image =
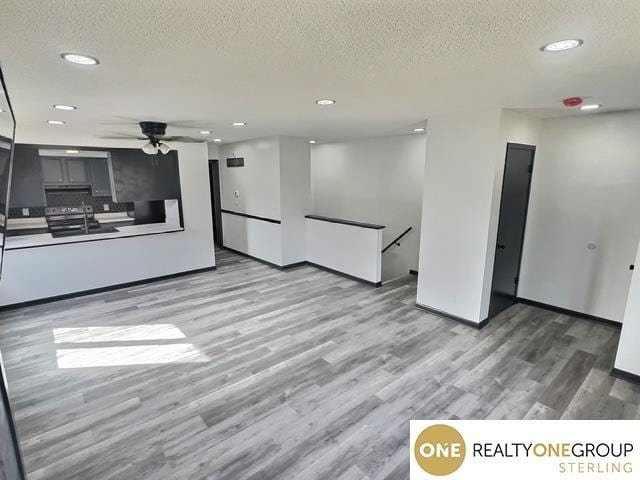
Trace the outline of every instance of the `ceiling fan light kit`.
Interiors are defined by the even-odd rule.
[[[179,135],[165,136],[168,124],[164,122],[147,121],[143,121],[138,123],[143,136],[121,135],[99,137],[103,139],[118,140],[146,140],[147,142],[141,148],[146,154],[153,155],[160,153],[165,154],[169,153],[172,149],[171,144],[166,142],[195,143],[201,143],[205,140],[201,138],[195,138],[188,136]]]
[[[171,149],[170,145],[161,141],[161,138],[165,135],[167,124],[162,122],[153,122],[145,121],[140,123],[141,131],[150,141],[142,147],[142,150],[149,155],[153,155],[159,152],[164,155],[168,153]]]
[[[142,147],[143,152],[150,155],[157,154],[159,150],[157,146],[150,141]]]

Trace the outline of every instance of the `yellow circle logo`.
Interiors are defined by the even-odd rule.
[[[419,434],[414,445],[414,456],[419,466],[426,472],[432,475],[439,476],[449,475],[455,472],[462,464],[465,458],[466,452],[466,446],[462,436],[455,428],[442,424],[429,426]]]

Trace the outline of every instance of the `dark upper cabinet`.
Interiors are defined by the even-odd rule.
[[[89,163],[87,159],[81,158],[66,158],[64,161],[67,181],[71,184],[86,184],[90,183],[89,174]]]
[[[111,185],[111,178],[109,168],[109,163],[107,158],[90,158],[89,162],[92,193],[93,196],[112,196]]]
[[[89,174],[89,164],[87,159],[81,158],[46,157],[41,157],[42,167],[44,182],[47,185],[74,185],[81,184],[85,185],[90,183]]]
[[[56,184],[64,182],[64,165],[62,159],[54,157],[45,157],[41,159],[42,169],[42,174],[45,184]]]
[[[14,157],[12,172],[12,179],[10,191],[10,208],[37,207],[42,207],[46,206],[46,200],[43,183],[43,165],[40,160],[38,152],[39,147],[21,144],[15,144]]]
[[[181,198],[178,158],[177,152],[172,151],[165,155],[148,155],[137,149],[109,149],[110,158],[92,158],[44,156],[39,155],[39,146],[35,145],[17,144],[15,151],[10,202],[10,207],[37,207],[46,206],[45,187],[91,186],[93,196],[111,196],[115,202],[132,202],[177,199]]]
[[[177,152],[171,151],[167,154],[148,155],[140,150],[126,149],[112,149],[111,154],[111,164],[113,201],[120,202],[151,201],[155,200],[176,199],[180,198],[180,184]]]

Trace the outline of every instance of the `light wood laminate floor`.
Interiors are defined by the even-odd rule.
[[[639,418],[640,387],[610,377],[619,329],[527,306],[515,305],[480,331],[415,309],[416,280],[411,276],[375,289],[307,266],[283,272],[225,251],[218,253],[218,271],[11,311],[1,314],[0,346],[4,352],[15,414],[29,479],[83,480],[314,479],[351,480],[408,478],[409,419],[560,418]]]

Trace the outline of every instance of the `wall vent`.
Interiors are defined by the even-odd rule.
[[[228,158],[226,159],[227,165],[227,167],[244,167],[244,158],[242,157],[238,157],[234,158]]]

